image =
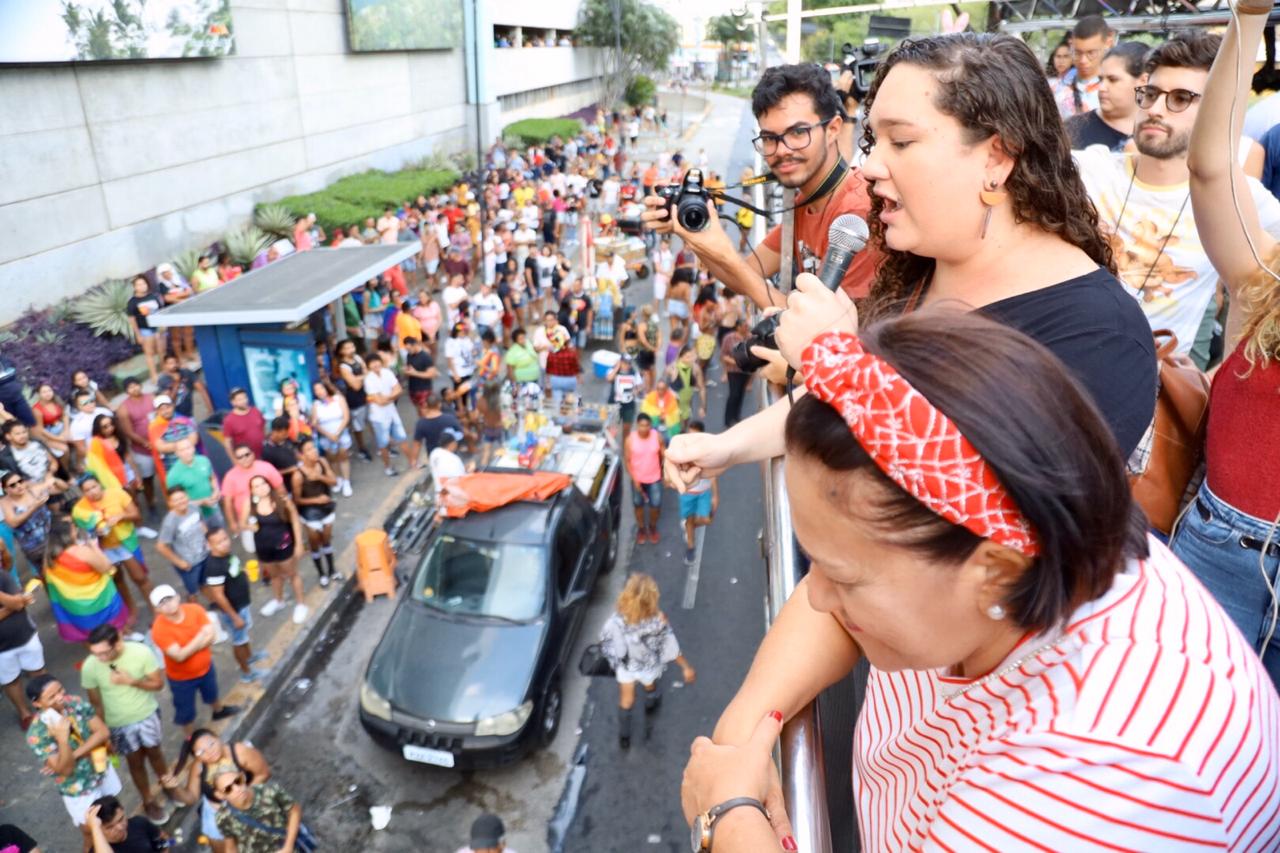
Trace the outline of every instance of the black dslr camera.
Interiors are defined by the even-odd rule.
[[[657,186],[654,193],[665,200],[669,218],[673,215],[681,227],[690,232],[697,232],[706,228],[710,221],[709,205],[710,196],[703,182],[702,174],[699,169],[689,169],[681,184]]]
[[[748,373],[753,373],[768,363],[750,351],[752,347],[757,346],[778,350],[775,334],[782,315],[778,312],[763,318],[751,330],[751,336],[737,344],[731,354],[739,370]]]

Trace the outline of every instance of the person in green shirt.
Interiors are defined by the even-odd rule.
[[[539,383],[541,376],[541,370],[538,354],[528,342],[526,331],[522,328],[516,328],[512,333],[512,343],[506,353],[504,360],[508,370],[508,375],[514,383]]]
[[[107,725],[112,745],[117,753],[125,758],[131,776],[141,796],[148,819],[157,824],[164,824],[172,814],[157,791],[152,789],[146,766],[148,762],[159,780],[169,773],[162,747],[163,731],[156,694],[165,688],[164,672],[152,650],[143,643],[123,641],[117,629],[110,625],[101,625],[88,636],[89,655],[81,666],[82,685],[92,706]]]
[[[212,289],[221,284],[217,271],[213,266],[213,259],[208,255],[204,255],[199,258],[198,267],[190,276],[190,282],[197,293]]]
[[[198,507],[206,524],[213,527],[224,527],[225,523],[219,504],[221,497],[218,481],[209,458],[196,453],[194,441],[190,438],[184,438],[175,443],[176,460],[165,472],[165,484],[167,489],[180,488],[186,492],[192,505]]]

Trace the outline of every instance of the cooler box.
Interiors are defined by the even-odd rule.
[[[604,350],[595,352],[592,356],[592,363],[595,376],[602,379],[606,377],[609,372],[619,361],[621,357],[620,353]]]

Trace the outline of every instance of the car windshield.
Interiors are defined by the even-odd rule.
[[[440,611],[467,616],[489,617],[524,622],[541,615],[546,594],[545,561],[542,546],[473,541],[444,535],[438,537],[426,556],[413,589],[414,599]]]

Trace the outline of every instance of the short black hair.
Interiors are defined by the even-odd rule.
[[[496,337],[494,333],[491,329],[486,328],[481,334],[480,339],[485,343],[496,343]]]
[[[113,625],[105,623],[94,628],[89,634],[87,638],[87,643],[91,646],[100,643],[106,642],[113,645],[121,638],[118,629]]]
[[[26,428],[26,425],[16,418],[15,419],[7,421],[0,428],[0,433],[7,439],[13,431],[14,431],[18,428]]]
[[[1084,16],[1077,21],[1072,31],[1072,38],[1077,39],[1085,39],[1103,35],[1104,38],[1112,32],[1105,19],[1100,15],[1093,14]]]
[[[182,486],[176,485],[171,487],[167,490],[166,494],[171,497],[176,494],[180,493],[184,494],[188,494],[187,490]]]
[[[289,430],[290,420],[286,415],[281,415],[274,418],[271,422],[270,427],[273,432],[278,430],[285,431]]]
[[[132,376],[125,379],[122,386],[126,389],[134,385],[138,385],[141,386],[142,384],[141,379]]]
[[[837,115],[843,115],[842,99],[833,84],[829,73],[818,65],[811,63],[804,63],[769,67],[762,75],[752,94],[752,113],[757,118],[774,108],[787,96],[796,93],[806,94],[811,98],[815,111],[822,121],[826,121]]]
[[[1202,30],[1192,30],[1181,33],[1151,50],[1146,57],[1145,70],[1149,75],[1161,67],[1189,68],[1209,71],[1222,43],[1222,37]]]
[[[635,421],[637,424],[641,422],[652,424],[652,420],[651,416],[646,413],[641,412],[636,418]]]
[[[49,673],[35,676],[27,680],[25,691],[28,700],[34,703],[38,701],[49,684],[60,681],[57,677]]]
[[[123,810],[123,806],[115,796],[110,795],[106,795],[96,799],[92,804],[99,807],[98,817],[103,824],[110,823]]]

